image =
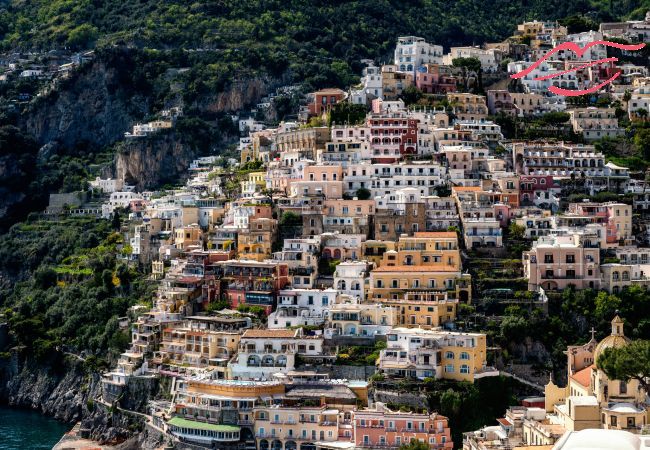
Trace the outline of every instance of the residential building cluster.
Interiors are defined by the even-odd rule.
[[[485,74],[498,74],[506,57],[509,71],[519,71],[559,42],[583,43],[603,36],[601,32],[571,34],[555,22],[529,22],[519,25],[515,37],[526,37],[530,45],[509,41],[477,47],[455,47],[445,54],[442,47],[415,36],[398,37],[393,63],[379,67],[369,62],[358,87],[322,89],[309,95],[295,122],[286,121],[274,126],[240,117],[239,161],[208,157],[193,161],[185,186],[167,192],[135,192],[121,180],[97,178],[92,186],[109,195],[100,209],[104,218],[125,213],[123,259],[149,268],[158,286],[150,311],[140,311],[131,325],[131,345],[103,380],[103,401],[112,405],[135,384],[163,377],[171,379],[170,400],[150,404],[151,425],[177,440],[207,447],[289,450],[397,448],[415,438],[433,449],[454,449],[448,419],[436,412],[409,412],[375,400],[366,373],[343,376],[335,367],[348,357],[345,347],[377,348],[367,365],[383,380],[413,379],[471,383],[500,373],[489,362],[490,344],[486,333],[466,331],[455,323],[460,310],[473,302],[475,284],[467,267],[474,255],[501,256],[516,227],[533,246],[522,254],[523,274],[536,297],[571,287],[601,289],[614,293],[635,284],[647,287],[648,255],[633,235],[634,215],[650,206],[650,193],[630,169],[613,163],[591,141],[623,134],[612,108],[573,108],[547,92],[547,87],[584,88],[601,82],[608,68],[550,82],[523,78],[520,91],[490,90],[485,96],[460,91],[470,75],[453,64],[459,58],[477,58]],[[511,449],[514,445],[547,446],[583,439],[575,433],[590,427],[634,431],[646,423],[645,393],[636,384],[610,380],[592,364],[602,349],[627,343],[618,317],[613,320],[611,337],[567,350],[570,382],[565,389],[549,383],[543,405],[511,408],[497,425],[464,435],[464,449]],[[568,126],[581,141],[505,139],[501,127],[487,115],[502,113],[518,118],[562,111],[569,113]],[[325,116],[345,101],[368,108],[360,123],[334,123],[320,126],[309,118]],[[444,108],[408,107],[399,96],[411,85],[446,102]],[[568,68],[602,56],[597,48],[582,56],[562,54],[538,67],[539,73]],[[567,189],[579,190],[585,197],[605,193],[636,195],[634,202],[565,199]],[[167,111],[162,121],[136,126],[128,136],[144,136],[169,126],[180,112]],[[645,106],[646,85],[639,85],[631,96],[631,117]]]

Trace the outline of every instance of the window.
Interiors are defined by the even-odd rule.
[[[575,255],[570,254],[572,255],[566,255],[566,263],[575,263]]]
[[[464,364],[462,366],[461,364],[460,373],[463,374],[468,374],[470,373],[470,369],[468,365]]]
[[[617,426],[617,417],[615,416],[611,416],[610,419],[610,426],[615,427]]]
[[[553,255],[551,254],[546,254],[544,257],[544,263],[553,263]]]
[[[451,364],[447,364],[449,365],[446,365],[444,370],[445,370],[446,373],[454,373],[454,366]]]
[[[445,354],[445,358],[450,359],[454,359],[455,357],[454,353],[451,351],[447,351]]]
[[[469,360],[470,358],[470,357],[469,353],[465,352],[461,352],[460,357],[461,360]]]
[[[620,381],[619,389],[619,393],[622,394],[627,394],[627,383],[623,381]]]

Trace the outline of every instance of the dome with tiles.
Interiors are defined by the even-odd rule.
[[[630,340],[624,334],[624,324],[621,318],[617,314],[611,322],[612,326],[611,334],[599,342],[596,347],[594,353],[594,361],[597,361],[599,357],[606,348],[620,348],[626,346]]]

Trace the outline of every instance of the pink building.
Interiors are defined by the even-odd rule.
[[[454,449],[447,418],[436,413],[430,414],[423,414],[407,412],[391,411],[384,404],[377,402],[374,409],[367,409],[354,412],[353,417],[354,443],[357,449],[386,448],[397,448],[413,439],[426,443],[432,449]]]
[[[538,191],[546,191],[554,187],[553,177],[549,175],[521,175],[520,180],[520,187],[519,191],[520,195],[520,201],[523,206],[531,205]]]
[[[343,178],[343,169],[341,165],[314,165],[305,167],[304,172],[304,181],[341,181]]]
[[[523,252],[524,277],[528,279],[528,291],[536,291],[540,286],[545,290],[562,290],[572,285],[577,289],[600,288],[600,249],[595,237],[584,234],[574,234],[572,235],[552,235],[539,237],[530,251]]]
[[[425,71],[416,73],[416,87],[425,93],[432,94],[445,94],[448,92],[456,92],[456,88],[457,78],[452,75],[451,67],[437,64],[426,64],[424,67]]]
[[[367,122],[371,135],[371,144],[373,152],[373,162],[380,163],[392,163],[402,158],[407,155],[413,155],[417,154],[417,138],[418,120],[409,118],[406,113],[400,112],[384,113],[379,114],[373,113],[369,115]]]

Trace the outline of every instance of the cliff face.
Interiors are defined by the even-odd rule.
[[[70,148],[86,143],[101,147],[111,144],[122,137],[124,132],[128,130],[136,120],[149,112],[149,103],[146,98],[132,96],[119,84],[115,67],[109,67],[104,61],[94,61],[67,80],[63,80],[56,88],[47,95],[37,100],[20,119],[20,125],[23,130],[30,134],[42,145],[56,141],[65,147]]]
[[[143,421],[139,415],[122,413],[119,409],[109,408],[96,400],[101,397],[101,377],[98,373],[88,374],[83,369],[83,361],[69,355],[55,371],[51,366],[37,364],[28,359],[24,359],[13,353],[11,357],[0,361],[0,402],[13,406],[34,409],[64,422],[72,424],[80,421],[82,428],[89,430],[91,438],[101,443],[116,444],[124,442],[121,448],[141,448],[130,441],[139,439],[138,433],[143,427]],[[130,401],[145,405],[155,392],[148,390],[133,390],[129,392]]]
[[[129,184],[135,185],[138,190],[151,189],[164,183],[177,181],[179,177],[185,174],[190,163],[196,156],[198,152],[189,144],[182,142],[175,133],[167,133],[159,135],[155,135],[145,138],[134,138],[124,142],[120,147],[115,156],[115,176],[119,179],[123,179]]]
[[[50,367],[43,367],[20,358],[13,353],[10,359],[4,360],[0,366],[0,400],[10,405],[35,409],[62,421],[71,422],[81,420],[88,399],[97,395],[101,388],[98,375],[94,377],[85,375],[80,361],[76,361],[68,357],[58,371]]]
[[[264,79],[260,78],[254,78],[245,80],[235,81],[224,91],[205,99],[199,107],[213,113],[226,112],[236,112],[256,103],[269,92],[272,87],[278,84],[277,80]]]

